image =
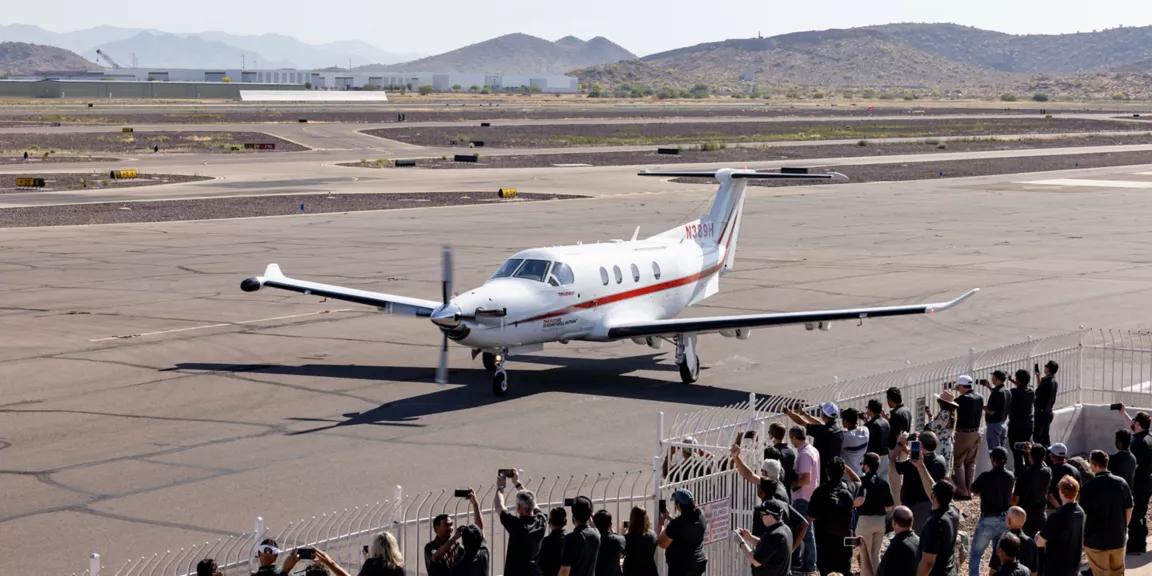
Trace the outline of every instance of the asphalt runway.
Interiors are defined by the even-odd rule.
[[[0,557],[0,572],[69,573],[83,571],[89,551],[102,553],[106,566],[250,529],[257,515],[276,528],[289,521],[389,498],[396,484],[410,494],[487,482],[497,468],[516,466],[538,475],[601,473],[648,468],[654,453],[656,412],[675,413],[744,400],[749,392],[776,393],[966,353],[969,347],[985,348],[1088,326],[1146,329],[1152,283],[1148,246],[1152,166],[937,181],[750,190],[735,271],[721,282],[721,292],[688,314],[731,314],[939,301],[979,286],[984,291],[961,307],[939,315],[837,324],[827,333],[797,327],[755,331],[747,341],[701,338],[703,371],[698,385],[681,385],[669,354],[627,343],[559,345],[510,364],[512,391],[506,400],[492,398],[489,377],[464,348],[452,347],[450,386],[432,383],[440,336],[425,320],[384,316],[359,307],[279,291],[240,292],[238,282],[277,261],[288,275],[432,299],[439,291],[439,245],[448,241],[456,247],[456,286],[481,284],[509,254],[523,247],[603,239],[655,234],[707,210],[712,187],[649,184],[649,191],[547,203],[181,223],[0,230],[0,286],[4,291],[0,340],[0,524],[8,552]]]

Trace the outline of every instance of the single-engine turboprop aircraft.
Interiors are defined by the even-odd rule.
[[[452,251],[446,246],[443,252],[442,301],[418,299],[293,279],[283,275],[278,265],[270,263],[262,276],[244,279],[240,286],[246,293],[269,287],[373,306],[387,313],[429,318],[444,334],[436,381],[446,384],[448,341],[471,348],[473,358],[481,354],[485,368],[493,373],[493,392],[500,397],[509,390],[505,361],[509,356],[540,351],[545,343],[575,341],[617,341],[626,339],[658,350],[666,340],[675,346],[675,358],[683,383],[696,382],[700,366],[697,350],[697,335],[718,332],[723,336],[747,339],[752,328],[803,324],[809,330],[828,330],[831,321],[932,313],[949,309],[976,293],[978,287],[949,302],[871,308],[687,318],[674,318],[682,311],[719,292],[721,276],[733,269],[748,180],[791,178],[814,179],[846,178],[840,173],[811,174],[802,169],[779,172],[760,172],[744,169],[723,169],[715,171],[643,171],[638,175],[665,177],[710,177],[720,184],[708,215],[646,239],[638,240],[638,228],[631,240],[526,249],[510,257],[483,286],[452,296]]]

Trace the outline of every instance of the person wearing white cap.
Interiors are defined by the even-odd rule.
[[[1049,449],[1052,462],[1051,468],[1052,476],[1049,493],[1049,505],[1053,508],[1059,508],[1061,505],[1058,487],[1059,483],[1063,477],[1068,476],[1080,482],[1080,470],[1075,466],[1067,461],[1068,450],[1065,444],[1061,443],[1055,443]]]
[[[820,407],[820,419],[798,410],[789,409],[784,412],[796,423],[805,427],[807,435],[811,438],[811,443],[820,455],[820,478],[817,486],[827,480],[826,465],[835,457],[841,457],[844,440],[844,432],[839,423],[839,410],[835,403],[825,402]]]
[[[950,478],[953,470],[954,438],[956,427],[956,414],[959,406],[955,401],[955,396],[952,390],[944,390],[942,393],[935,395],[940,411],[934,415],[931,409],[926,405],[924,409],[926,418],[926,422],[920,431],[931,431],[936,435],[937,443],[935,454],[944,461],[947,472],[946,478]]]

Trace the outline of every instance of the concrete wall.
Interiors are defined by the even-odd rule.
[[[270,85],[231,83],[160,82],[71,81],[44,80],[36,82],[24,81],[0,81],[0,98],[17,99],[128,99],[239,99],[239,90],[303,90],[303,85],[292,85],[286,84]]]

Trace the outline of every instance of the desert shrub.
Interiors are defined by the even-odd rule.
[[[1123,100],[1127,99],[1127,96],[1122,92],[1116,92],[1112,94],[1112,99],[1115,100]]]
[[[857,145],[861,147],[869,146],[869,142],[866,140],[861,140],[859,141],[858,141]]]
[[[815,99],[821,99],[825,98],[825,93],[822,91],[817,91],[812,94],[812,98]]]
[[[423,95],[427,95],[431,94],[434,90],[433,85],[429,84],[419,85],[418,90],[419,94]]]
[[[1019,99],[1013,94],[1005,93],[1000,96],[1000,100],[1006,102],[1015,102]]]
[[[1042,93],[1037,93],[1032,96],[1033,101],[1040,102],[1049,102],[1049,95]]]

